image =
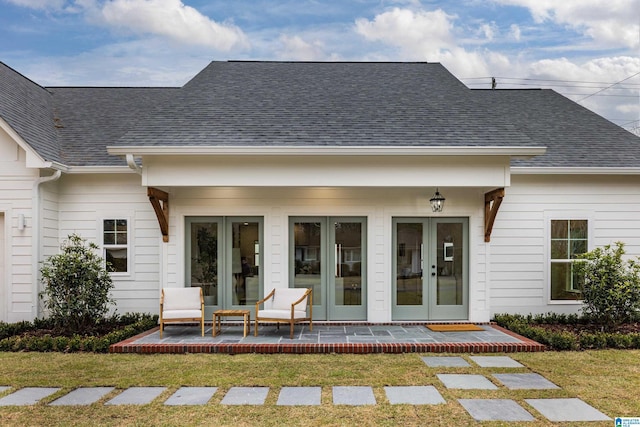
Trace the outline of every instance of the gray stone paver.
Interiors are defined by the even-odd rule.
[[[276,404],[282,406],[316,405],[321,405],[321,387],[282,387]]]
[[[190,405],[204,405],[210,400],[217,390],[217,387],[181,387],[171,396],[163,404],[169,406]]]
[[[376,402],[372,387],[366,386],[332,386],[333,396],[333,403],[337,405],[351,405],[355,406],[366,405],[375,405]]]
[[[59,391],[61,388],[53,387],[25,387],[14,392],[0,399],[0,406],[24,406],[33,405],[37,403],[41,400]]]
[[[459,402],[472,417],[478,421],[534,421],[534,417],[528,412],[514,401],[509,399],[458,399]]]
[[[435,387],[431,386],[389,386],[384,387],[387,398],[391,404],[429,405],[442,404],[447,403]]]
[[[485,377],[481,375],[465,374],[437,374],[437,376],[448,389],[477,389],[494,390],[498,388],[498,387]]]
[[[611,420],[611,418],[581,400],[577,398],[562,398],[558,399],[525,399],[526,402],[548,419],[553,422],[573,421],[577,422],[600,421]]]
[[[461,357],[455,356],[427,356],[421,358],[427,366],[432,367],[469,367],[470,365],[466,360]]]
[[[471,359],[481,367],[504,368],[523,368],[524,366],[518,362],[507,356],[470,356],[470,360]]]
[[[517,373],[513,374],[493,374],[494,377],[506,387],[513,390],[518,389],[559,389],[559,387],[539,374],[535,373]]]
[[[105,405],[143,405],[151,403],[154,400],[163,392],[168,388],[165,387],[131,387],[124,390],[121,393],[105,403]]]
[[[307,325],[297,325],[294,332],[294,340],[289,340],[289,327],[283,327],[278,329],[273,325],[268,324],[259,326],[257,338],[253,333],[254,323],[251,327],[252,331],[247,337],[243,337],[242,328],[239,324],[223,324],[223,332],[212,338],[210,325],[205,326],[205,337],[200,336],[200,327],[193,325],[169,325],[166,329],[161,340],[158,330],[134,340],[135,344],[208,344],[228,343],[251,344],[277,344],[281,343],[314,344],[363,343],[360,339],[366,338],[375,339],[382,343],[462,343],[475,342],[516,343],[521,341],[514,337],[494,328],[490,325],[483,325],[484,331],[470,332],[437,332],[431,331],[423,325],[381,325],[359,326],[315,325],[312,332]]]
[[[51,406],[81,406],[93,404],[115,389],[114,387],[80,387],[57,399],[50,403]]]
[[[263,405],[269,392],[269,387],[231,387],[222,400],[220,404],[227,405]]]

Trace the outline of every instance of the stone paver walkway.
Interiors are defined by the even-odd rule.
[[[491,398],[492,390],[503,388],[511,390],[549,390],[550,395],[561,388],[507,356],[469,356],[470,363],[462,356],[421,356],[426,366],[438,369],[454,368],[457,372],[474,364],[486,370],[486,374],[480,374],[436,373],[439,383],[419,386],[387,386],[382,389],[389,405],[438,405],[447,403],[436,386],[452,389],[475,389],[486,390],[486,398],[456,400],[475,421],[531,422],[537,414],[552,422],[585,422],[611,420],[607,415],[578,398],[525,398],[520,402],[510,399]],[[82,387],[62,394],[59,387],[27,387],[15,390],[9,386],[0,386],[0,406],[19,406],[43,404],[54,406],[76,406],[97,404],[110,405],[146,405],[159,399],[168,387],[132,387],[119,391],[111,387]],[[331,404],[358,406],[385,403],[376,401],[374,386],[331,386]],[[278,391],[277,406],[307,406],[322,405],[322,387],[281,387]],[[219,405],[265,405],[271,387],[248,387],[236,386],[228,389],[220,401]],[[208,405],[213,397],[219,392],[219,387],[181,387],[163,401],[163,405]],[[491,368],[516,368],[522,372],[492,372]],[[47,403],[47,399],[54,398],[57,393],[61,395]]]

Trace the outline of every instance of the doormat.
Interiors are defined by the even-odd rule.
[[[483,331],[484,329],[474,324],[429,324],[425,326],[432,331],[437,332],[456,332],[479,331]]]

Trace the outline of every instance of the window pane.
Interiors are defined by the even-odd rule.
[[[111,245],[115,244],[115,234],[113,233],[104,233],[103,242],[106,245]]]
[[[568,220],[551,220],[551,239],[568,239]]]
[[[362,248],[362,224],[358,223],[340,222],[334,223],[335,233],[335,287],[335,305],[360,305],[362,298],[361,254]]]
[[[587,220],[570,220],[570,239],[586,239],[588,230],[587,225]]]
[[[294,227],[294,287],[299,288],[313,288],[313,298],[315,302],[321,301],[322,281],[321,271],[323,259],[321,247],[321,238],[322,224],[319,222],[295,222]]]
[[[103,230],[106,232],[111,232],[115,231],[115,220],[104,220],[103,225]]]
[[[108,248],[105,249],[106,255],[105,257],[107,262],[111,264],[110,271],[115,272],[127,272],[127,249],[114,249]]]
[[[259,222],[233,222],[232,225],[232,265],[233,305],[252,305],[259,299],[260,267],[260,255],[259,251],[260,245],[259,226]]]
[[[551,259],[568,259],[568,246],[566,240],[552,240],[551,245]]]
[[[218,228],[217,223],[192,223],[190,231],[191,236],[191,277],[190,279],[192,287],[202,287],[206,305],[218,305]]]
[[[571,259],[575,259],[577,255],[583,254],[587,252],[587,241],[585,240],[573,240],[575,241],[571,241]]]
[[[396,269],[397,273],[396,282],[396,305],[421,305],[423,298],[423,277],[422,262],[423,256],[422,252],[423,244],[422,238],[423,234],[422,224],[418,223],[397,223]]]

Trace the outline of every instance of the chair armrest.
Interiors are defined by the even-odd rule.
[[[271,292],[262,299],[256,302],[256,314],[258,310],[260,305],[273,296],[275,292],[275,287]]]
[[[292,304],[292,310],[294,309],[295,305],[297,305],[301,303],[304,299],[310,295],[312,291],[311,289],[307,289],[307,290],[302,296],[300,299],[293,303]]]

